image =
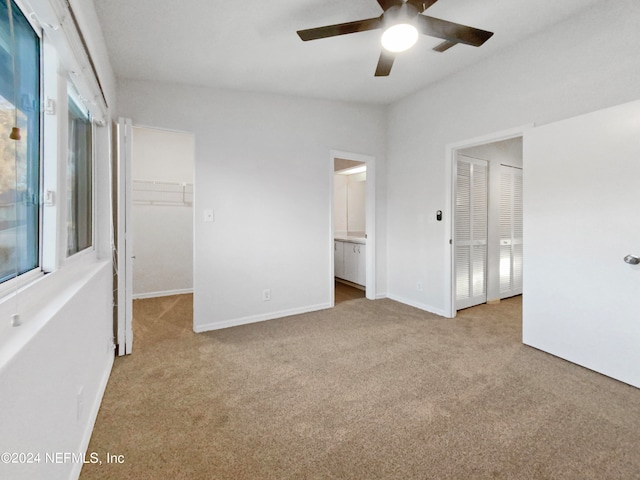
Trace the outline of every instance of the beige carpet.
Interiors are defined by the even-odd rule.
[[[456,320],[448,320],[387,300],[370,301],[365,299],[347,301],[330,310],[202,334],[191,332],[191,296],[135,301],[135,330],[134,355],[116,360],[88,451],[124,455],[124,464],[85,465],[80,479],[581,479],[640,479],[640,391],[521,344],[521,302],[519,297],[492,306],[484,305],[460,312]]]

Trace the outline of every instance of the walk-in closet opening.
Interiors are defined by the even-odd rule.
[[[453,240],[454,262],[455,311],[484,303],[497,303],[502,299],[522,294],[523,256],[522,182],[523,176],[522,147],[522,136],[456,150],[454,162],[454,197],[455,203]]]
[[[133,256],[133,319],[135,323],[136,311],[144,307],[147,311],[150,303],[157,302],[161,311],[178,296],[193,294],[193,242],[194,218],[193,213],[195,140],[193,134],[145,127],[133,126],[132,133],[131,193]]]

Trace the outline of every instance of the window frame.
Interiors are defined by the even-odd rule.
[[[38,123],[39,127],[38,132],[38,206],[37,210],[38,218],[37,249],[37,265],[31,269],[0,282],[0,300],[11,293],[15,292],[44,275],[43,264],[44,235],[43,228],[44,213],[43,206],[43,188],[45,171],[44,142],[44,118],[45,80],[44,72],[45,68],[45,46],[44,33],[42,27],[32,15],[27,14],[24,3],[20,0],[9,0],[13,2],[12,10],[17,7],[20,13],[31,28],[37,39],[38,45]]]
[[[13,7],[17,7],[37,36],[39,51],[39,164],[38,241],[37,267],[0,283],[0,306],[43,277],[61,269],[72,268],[93,262],[98,259],[97,177],[97,128],[105,111],[106,106],[87,99],[82,95],[92,95],[92,78],[75,73],[85,70],[77,64],[80,60],[69,57],[70,43],[60,46],[61,39],[56,28],[50,31],[44,28],[28,3],[23,0],[13,0]],[[91,244],[67,257],[67,170],[69,150],[68,131],[68,108],[69,96],[72,89],[75,93],[75,101],[89,116],[91,140],[90,156],[91,178]],[[53,204],[47,203],[46,194],[49,190],[53,192]]]
[[[64,252],[64,259],[65,263],[78,256],[82,257],[96,250],[96,177],[95,173],[96,169],[96,125],[90,108],[86,105],[86,101],[78,91],[78,88],[71,78],[67,77],[66,88],[67,94],[66,98],[68,102],[73,101],[77,107],[86,112],[90,125],[91,141],[90,156],[89,163],[91,167],[91,193],[90,197],[91,205],[91,245],[70,254],[67,247],[68,243],[68,209],[64,208],[65,225],[63,227],[65,233],[63,245],[62,244],[58,252]],[[64,159],[64,167],[65,196],[64,201],[66,202],[69,186],[68,178],[69,154],[70,145],[68,140],[69,132],[67,131],[66,155]],[[65,105],[68,116],[70,106],[68,103]]]

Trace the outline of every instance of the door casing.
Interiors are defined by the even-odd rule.
[[[447,180],[445,192],[446,202],[446,211],[450,213],[443,216],[446,235],[445,242],[448,247],[448,253],[445,257],[444,294],[445,316],[449,318],[455,318],[456,314],[455,275],[455,251],[453,243],[455,224],[454,220],[455,194],[456,171],[455,167],[458,151],[467,148],[523,136],[526,131],[533,128],[534,124],[526,124],[521,126],[476,137],[446,145],[446,152],[445,175]]]
[[[364,162],[367,168],[365,201],[366,201],[365,211],[366,233],[366,298],[371,300],[376,299],[376,274],[375,247],[376,243],[375,206],[375,157],[368,155],[331,149],[329,167],[330,189],[329,216],[330,224],[328,245],[330,250],[330,306],[335,306],[334,267],[334,215],[333,211],[334,181],[334,162],[336,158]]]
[[[133,336],[132,323],[132,281],[133,277],[132,262],[133,250],[131,224],[132,203],[131,198],[132,119],[120,117],[117,124],[117,186],[116,190],[117,232],[116,246],[117,274],[117,291],[116,295],[117,315],[117,355],[122,356],[132,353]]]

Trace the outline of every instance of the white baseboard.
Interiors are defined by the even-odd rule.
[[[109,354],[110,360],[98,387],[98,392],[93,402],[81,441],[79,452],[87,452],[87,457],[89,457],[88,449],[90,441],[101,404],[111,372],[115,358],[113,352]],[[79,462],[74,464],[70,477],[71,480],[78,480],[84,463]]]
[[[261,314],[234,319],[200,325],[194,325],[194,332],[199,333],[227,328],[242,325],[275,319],[295,315],[332,308],[330,303],[316,305]]]
[[[178,295],[185,294],[189,294],[193,293],[193,287],[188,289],[181,289],[165,291],[153,292],[135,294],[131,295],[134,300],[139,299],[143,299],[160,297]]]
[[[387,293],[385,292],[383,293],[378,293],[375,298],[379,300],[380,299],[388,298]]]
[[[438,308],[412,300],[397,295],[391,294],[387,294],[387,298],[394,300],[399,302],[428,312],[433,313],[440,316],[447,317],[447,315],[445,311],[439,308]]]

